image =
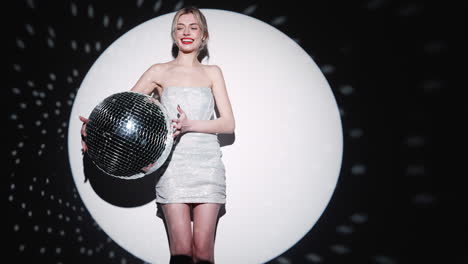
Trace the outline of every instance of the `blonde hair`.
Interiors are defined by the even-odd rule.
[[[177,57],[179,50],[178,46],[176,45],[176,41],[174,37],[177,25],[178,20],[180,16],[185,14],[192,13],[197,20],[202,31],[202,43],[199,49],[197,58],[200,63],[205,57],[209,58],[209,54],[207,44],[209,37],[207,22],[205,17],[199,9],[195,7],[185,7],[177,11],[175,15],[172,22],[171,37],[173,41],[172,50],[172,55],[175,59]]]

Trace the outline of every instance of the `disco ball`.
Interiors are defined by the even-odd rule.
[[[137,179],[157,170],[166,160],[173,146],[173,138],[168,115],[164,106],[151,96],[136,92],[127,91],[114,94],[106,98],[95,107],[89,117],[89,121],[86,126],[86,133],[85,142],[88,148],[87,153],[94,164],[105,173],[112,176],[125,179]],[[155,164],[145,173],[141,170],[151,164]]]

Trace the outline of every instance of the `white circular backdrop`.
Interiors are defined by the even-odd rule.
[[[337,105],[329,85],[320,70],[311,58],[297,43],[275,28],[261,21],[239,13],[210,9],[201,9],[207,18],[210,34],[209,49],[211,57],[207,63],[219,65],[223,72],[236,120],[235,143],[222,148],[226,174],[227,193],[226,214],[220,218],[216,235],[215,256],[217,263],[264,263],[278,256],[295,244],[309,232],[324,211],[334,191],[340,171],[343,145],[341,121]],[[101,199],[84,179],[81,152],[79,115],[88,116],[98,103],[113,93],[130,90],[144,71],[154,63],[171,61],[171,43],[170,33],[171,22],[174,12],[150,20],[125,33],[104,51],[87,73],[77,93],[70,118],[68,139],[70,164],[76,186],[87,209],[98,224],[116,243],[144,261],[154,263],[168,263],[170,255],[166,232],[162,219],[155,216],[156,208],[155,201],[135,208],[123,208],[112,205]]]

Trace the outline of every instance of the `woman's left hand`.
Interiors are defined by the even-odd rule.
[[[172,119],[172,123],[173,123],[172,127],[175,129],[173,133],[173,137],[175,137],[179,135],[188,131],[189,123],[190,121],[185,113],[180,107],[178,104],[177,109],[179,113],[179,117],[176,119]]]

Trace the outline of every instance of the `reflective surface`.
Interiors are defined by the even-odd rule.
[[[127,179],[135,179],[144,176],[142,168],[154,163],[148,173],[155,171],[165,162],[171,150],[173,144],[172,131],[170,127],[170,121],[163,105],[149,95],[128,91],[114,94],[106,98],[94,108],[89,117],[89,121],[86,127],[86,143],[88,147],[88,154],[95,165],[107,174],[116,177]]]

